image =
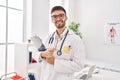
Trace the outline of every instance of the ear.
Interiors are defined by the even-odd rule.
[[[68,17],[66,15],[65,21],[69,20],[68,19]]]

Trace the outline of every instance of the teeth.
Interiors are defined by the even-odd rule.
[[[60,24],[62,22],[57,22]]]
[[[57,24],[61,24],[61,22],[57,22]]]

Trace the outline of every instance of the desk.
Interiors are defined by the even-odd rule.
[[[108,70],[98,69],[98,73],[94,73],[90,79],[88,80],[120,80],[120,73],[118,72],[110,71]],[[81,80],[79,79],[73,79],[76,80]]]
[[[98,74],[93,74],[93,75],[90,80],[120,80],[120,73],[119,72],[115,72],[106,70],[99,69],[99,70]]]

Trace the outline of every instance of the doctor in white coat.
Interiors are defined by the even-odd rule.
[[[67,19],[67,17],[66,12],[64,8],[60,6],[56,6],[52,8],[51,13],[51,17],[52,21],[56,27],[56,31],[48,36],[45,42],[44,41],[46,49],[46,50],[40,53],[39,58],[41,62],[41,71],[40,80],[73,80],[72,76],[74,72],[76,72],[80,71],[83,67],[85,58],[85,54],[84,47],[83,43],[79,36],[75,35],[72,31],[67,28],[65,24]]]

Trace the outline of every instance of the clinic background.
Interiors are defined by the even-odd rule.
[[[114,19],[120,21],[120,4],[119,6],[120,1],[118,0],[81,0],[64,0],[63,6],[66,8],[68,16],[68,23],[72,21],[75,21],[80,23],[80,30],[82,33],[84,38],[83,39],[85,46],[86,56],[88,60],[90,60],[104,62],[112,64],[113,67],[115,63],[116,64],[120,64],[120,60],[119,55],[120,57],[120,50],[119,52],[120,46],[120,45],[105,45],[104,42],[104,27],[108,20]],[[33,34],[37,34],[42,38],[44,39],[47,34],[49,34],[49,28],[51,28],[48,23],[49,23],[49,6],[49,1],[47,0],[33,0],[32,6],[32,10],[31,31]],[[67,5],[64,3],[68,3]],[[112,65],[108,65],[110,66]]]
[[[32,35],[36,34],[42,39],[44,39],[46,35],[53,31],[50,30],[54,30],[54,26],[50,22],[50,1],[54,1],[53,2],[56,6],[58,1],[66,10],[67,12],[68,19],[67,23],[72,22],[72,21],[80,23],[80,31],[82,32],[84,44],[85,45],[86,57],[87,61],[96,61],[96,64],[99,64],[100,61],[102,64],[107,63],[107,64],[103,66],[114,67],[119,69],[120,71],[120,57],[119,59],[120,53],[120,45],[106,45],[104,39],[104,30],[105,24],[109,22],[109,20],[118,20],[116,21],[120,22],[120,4],[119,6],[120,0],[23,0],[25,1],[24,12],[24,17],[23,26],[25,26],[23,31],[22,31],[24,35],[23,37],[23,41],[26,42],[29,40]],[[3,59],[1,59],[2,64],[5,64],[1,66],[0,67],[6,66],[5,67],[5,72],[8,69],[12,70],[14,67],[14,65],[9,65],[9,61],[7,63],[7,60],[13,60],[12,61],[13,64],[14,62],[14,56],[11,55],[15,54],[10,52],[9,51],[8,49],[8,53],[11,53],[4,57],[6,58],[7,57],[4,62],[2,61]],[[14,30],[17,29],[16,25],[15,27]],[[20,39],[20,35],[18,39],[19,41]],[[7,53],[7,47],[5,52]],[[19,53],[23,53],[23,54],[25,53],[21,52]],[[14,50],[11,51],[14,52]],[[21,49],[20,51],[22,51]],[[36,71],[38,71],[37,69]],[[50,26],[51,25],[53,26]],[[22,59],[23,61],[23,58]],[[116,66],[117,64],[117,67]]]

